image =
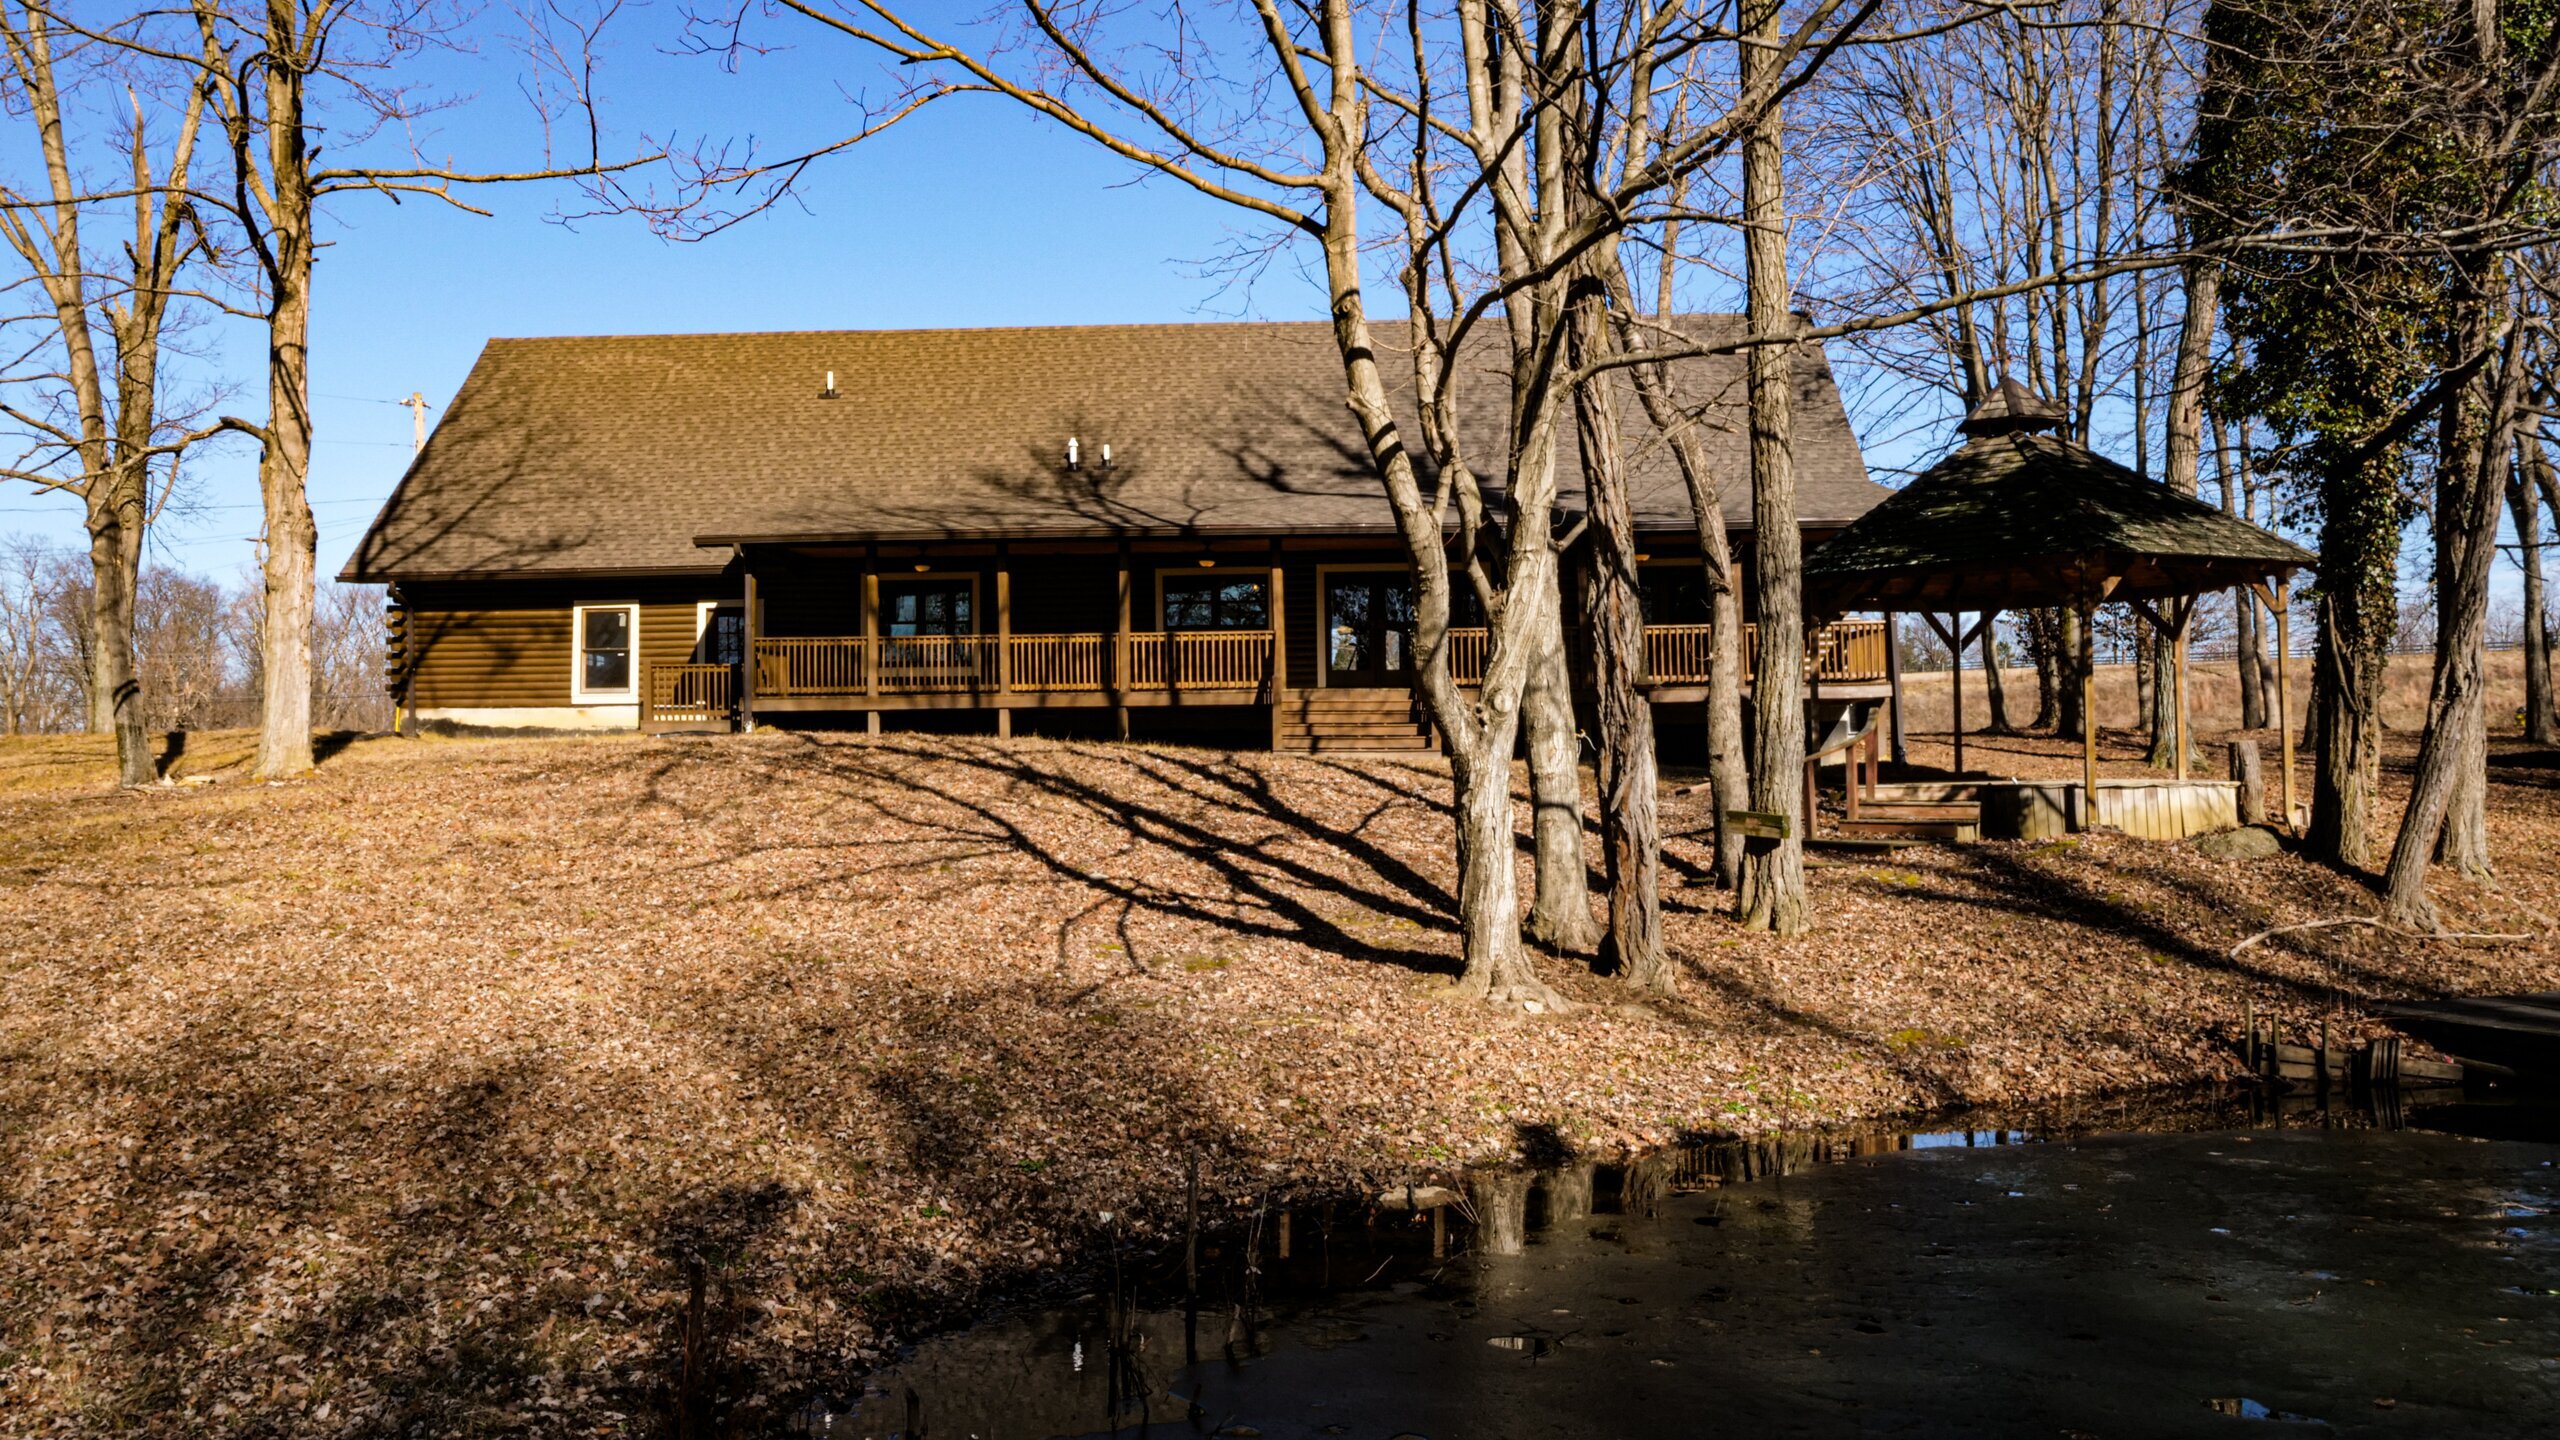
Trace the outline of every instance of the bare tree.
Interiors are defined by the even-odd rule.
[[[116,736],[119,783],[143,785],[155,778],[136,679],[133,627],[145,531],[186,447],[207,436],[163,415],[165,339],[190,265],[211,250],[188,193],[207,92],[201,67],[167,79],[175,103],[147,99],[139,85],[115,85],[124,48],[58,24],[43,7],[0,7],[0,47],[6,54],[5,85],[29,118],[45,181],[40,195],[0,187],[0,241],[45,300],[48,338],[0,411],[23,438],[26,453],[4,473],[81,499],[90,543],[90,725]],[[128,208],[130,229],[119,246],[98,250],[83,238],[84,213],[110,203]],[[123,173],[113,181],[91,179],[80,155],[101,146],[121,159]],[[92,91],[119,92],[128,105],[121,135],[107,129]],[[76,128],[93,119],[103,133],[94,139]],[[60,52],[65,42],[76,52],[67,70]]]
[[[2135,466],[2145,469],[2151,425],[2148,337],[2167,298],[2146,271],[2113,262],[2177,250],[2160,186],[2192,94],[2182,30],[2196,7],[2191,0],[2066,0],[1962,23],[1970,13],[1960,0],[1905,0],[1889,16],[1912,40],[1859,50],[1814,95],[1797,152],[1802,186],[1831,218],[1808,263],[1807,285],[1847,312],[1897,309],[1917,294],[1936,307],[1908,323],[1872,332],[1850,362],[1867,375],[1875,411],[1938,427],[1980,402],[1990,381],[2007,374],[2063,405],[2071,438],[2099,445],[2104,415],[2130,412]],[[2036,725],[2078,729],[2079,687],[2061,682],[2078,655],[2078,615],[2068,607],[2007,617],[2037,669]],[[1998,623],[1984,626],[1983,647],[1994,729],[2010,728]],[[2078,273],[2075,283],[2038,283]]]
[[[204,67],[212,111],[228,146],[233,184],[225,205],[260,276],[253,310],[267,332],[265,421],[226,416],[222,423],[259,441],[264,537],[259,775],[292,775],[312,767],[312,638],[317,534],[306,495],[312,439],[307,356],[320,207],[340,195],[420,196],[478,211],[456,194],[457,188],[572,180],[596,181],[660,161],[664,154],[638,146],[626,158],[607,160],[592,87],[600,34],[620,6],[611,0],[591,15],[573,16],[562,6],[527,13],[528,93],[545,138],[542,158],[521,168],[480,171],[430,159],[418,147],[417,126],[444,101],[416,90],[405,73],[423,52],[461,50],[472,37],[476,11],[443,0],[191,0],[197,42],[190,53],[161,48],[151,53]],[[322,136],[340,156],[359,155],[386,134],[395,153],[378,162],[346,158],[325,166],[318,161]],[[556,121],[583,139],[585,155],[563,162],[548,150]]]
[[[1780,838],[1762,841],[1747,853],[1736,907],[1745,925],[1791,936],[1811,927],[1803,876],[1803,836],[1814,817],[1804,812],[1800,781],[1806,741],[1802,704],[1804,653],[1801,547],[1793,462],[1794,336],[1798,329],[1788,276],[1781,110],[1774,102],[1749,116],[1742,147],[1748,338],[1756,343],[1747,355],[1755,585],[1759,628],[1754,680],[1754,744],[1750,758],[1754,808],[1786,818]],[[1741,82],[1746,90],[1768,85],[1780,30],[1781,0],[1742,0],[1742,23],[1737,42]]]
[[[383,681],[386,629],[383,586],[331,582],[320,588],[315,609],[312,652],[313,706],[317,729],[380,732],[391,727],[391,702]]]
[[[2536,430],[2521,426],[2507,488],[2507,500],[2518,540],[2517,558],[2522,570],[2523,599],[2524,733],[2528,742],[2546,746],[2555,743],[2550,637],[2544,574],[2541,514],[2545,496],[2560,492],[2560,480]]]
[[[1447,15],[1329,0],[1300,10],[1261,0],[1233,24],[1192,8],[1141,17],[1027,0],[1004,11],[1015,23],[965,43],[872,0],[783,0],[783,7],[902,64],[908,89],[892,112],[947,94],[1000,95],[1125,159],[1309,241],[1319,255],[1349,404],[1416,575],[1417,686],[1448,747],[1457,813],[1465,994],[1545,1006],[1558,998],[1527,964],[1513,864],[1509,767],[1526,686],[1560,595],[1554,515],[1559,428],[1576,382],[1567,358],[1567,289],[1607,237],[1656,220],[1671,183],[1727,154],[1742,130],[1855,34],[1874,3],[1816,0],[1789,31],[1771,26],[1724,108],[1623,168],[1601,196],[1568,194],[1580,116],[1648,107],[1663,66],[1720,34],[1711,17],[1681,8],[1520,7],[1505,0],[1461,0]],[[1388,346],[1370,319],[1366,267],[1377,245],[1409,315],[1410,418],[1399,414]],[[1481,326],[1500,326],[1511,359],[1497,426],[1463,425],[1470,346]],[[1446,640],[1456,583],[1468,585],[1484,615],[1489,648],[1481,685],[1468,692],[1450,679]],[[1498,454],[1473,448],[1488,428],[1503,437]],[[1363,230],[1367,211],[1384,217],[1380,232]]]
[[[1633,514],[1621,443],[1617,374],[1605,371],[1578,384],[1574,400],[1589,527],[1581,573],[1584,627],[1595,677],[1603,848],[1609,887],[1609,957],[1620,974],[1639,989],[1670,992],[1676,976],[1664,947],[1659,898],[1660,836],[1658,816],[1659,780],[1651,702],[1644,692],[1644,624]],[[1606,316],[1613,244],[1603,241],[1599,270],[1575,286],[1567,351],[1578,369],[1615,348]]]
[[[71,670],[79,658],[62,645],[51,620],[60,607],[67,553],[32,536],[15,535],[0,539],[0,729],[11,735],[50,732],[77,727],[84,704],[80,677]]]

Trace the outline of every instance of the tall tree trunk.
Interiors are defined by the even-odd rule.
[[[2059,646],[2056,663],[2060,683],[2056,709],[2056,733],[2076,737],[2085,729],[2083,691],[2079,675],[2083,645],[2083,621],[2078,608],[2066,606],[2059,609],[2054,624]]]
[[[2319,629],[2314,660],[2311,745],[2314,753],[2312,812],[2304,843],[2309,855],[2335,865],[2362,869],[2372,864],[2377,842],[2372,811],[2378,788],[2382,738],[2381,701],[2389,648],[2397,625],[2396,562],[2403,514],[2395,476],[2387,460],[2339,461],[2334,472],[2322,478],[2318,575]]]
[[[1982,652],[1985,671],[1989,733],[2016,734],[2010,719],[1998,643],[1996,612],[1984,615],[1979,643]]]
[[[2266,633],[2254,595],[2245,590],[2231,592],[2235,618],[2235,638],[2241,729],[2252,730],[2267,728],[2269,718],[2265,701]]]
[[[2550,644],[2542,563],[2541,499],[2536,490],[2537,478],[2550,472],[2552,465],[2537,436],[2520,426],[2515,467],[2508,490],[2508,503],[2514,518],[2523,573],[2524,628],[2523,643],[2525,738],[2529,743],[2546,746],[2555,743]]]
[[[1759,626],[1754,682],[1754,743],[1751,756],[1753,808],[1787,817],[1783,839],[1754,842],[1746,856],[1737,907],[1744,924],[1792,936],[1810,928],[1803,868],[1802,838],[1813,817],[1802,812],[1804,744],[1801,554],[1792,457],[1795,346],[1790,342],[1753,345],[1747,356],[1754,523],[1754,574]],[[1743,139],[1743,216],[1746,238],[1746,327],[1754,340],[1789,339],[1796,333],[1786,255],[1788,232],[1783,189],[1782,115],[1773,100],[1750,124]],[[1745,0],[1738,68],[1745,91],[1765,86],[1775,71],[1781,6],[1777,0]]]
[[[264,606],[260,628],[262,716],[255,774],[269,778],[301,774],[313,768],[311,640],[315,598],[316,532],[307,493],[312,428],[309,407],[308,343],[313,265],[314,194],[309,162],[302,73],[281,59],[265,67],[267,173],[274,204],[267,230],[269,408],[259,472],[265,524],[263,568]],[[290,6],[271,7],[269,42],[278,58],[299,53]],[[239,135],[234,148],[245,146],[251,137]]]
[[[1455,816],[1462,973],[1455,991],[1462,997],[1548,1009],[1563,1009],[1564,1001],[1538,977],[1522,936],[1511,782],[1523,697],[1538,649],[1533,607],[1560,604],[1555,546],[1546,521],[1555,503],[1554,436],[1558,405],[1536,376],[1514,375],[1514,384],[1532,387],[1509,489],[1513,517],[1534,516],[1538,523],[1513,523],[1505,563],[1504,604],[1487,614],[1488,650],[1484,674],[1472,697],[1455,685],[1448,670],[1447,641],[1452,595],[1448,544],[1440,513],[1428,501],[1379,365],[1379,346],[1367,323],[1362,287],[1359,217],[1362,194],[1350,150],[1340,148],[1339,129],[1327,152],[1322,247],[1333,325],[1349,405],[1387,497],[1416,580],[1415,629],[1418,689],[1448,748]],[[1346,64],[1335,73],[1333,103],[1345,115],[1359,105],[1359,80]],[[1347,11],[1327,11],[1330,41],[1339,55],[1352,54]],[[1556,301],[1531,295],[1522,302],[1551,307]]]
[[[156,770],[144,726],[133,633],[147,498],[140,462],[127,460],[93,482],[89,523],[92,587],[90,664],[91,726],[115,735],[118,783],[126,788],[153,784]]]
[[[2205,390],[2218,314],[2221,273],[2218,264],[2201,261],[2188,264],[2184,276],[2184,308],[2174,360],[2165,427],[2164,481],[2171,490],[2190,499],[2198,494]],[[2168,679],[2176,673],[2189,640],[2182,634],[2157,636],[2154,652],[2154,699],[2150,708],[2152,736],[2148,760],[2154,767],[2177,768],[2185,758],[2177,755],[2178,737],[2187,731],[2177,711],[2184,697]]]
[[[1744,852],[1743,837],[1725,822],[1731,812],[1749,809],[1749,780],[1743,736],[1740,585],[1723,511],[1721,490],[1696,419],[1683,410],[1672,392],[1666,365],[1639,365],[1627,369],[1651,424],[1668,443],[1688,492],[1705,572],[1710,621],[1706,736],[1715,841],[1717,884],[1730,891],[1739,887]],[[1614,312],[1624,322],[1631,320],[1632,302],[1621,275],[1613,283]],[[1632,324],[1622,322],[1619,344],[1636,349]],[[1666,323],[1671,317],[1667,305],[1657,318]]]
[[[2060,611],[2048,608],[2021,612],[2036,673],[2037,708],[2029,729],[2037,731],[2051,730],[2059,724],[2059,695],[2062,680]]]
[[[1660,842],[1657,763],[1650,701],[1643,691],[1644,635],[1634,522],[1622,460],[1614,376],[1604,375],[1578,386],[1574,398],[1590,526],[1583,577],[1585,627],[1590,647],[1598,725],[1602,836],[1610,899],[1608,955],[1619,975],[1638,989],[1666,993],[1676,990],[1676,978],[1664,947],[1659,899]],[[1587,365],[1610,353],[1604,286],[1596,279],[1577,285],[1569,322],[1575,366]]]
[[[2263,629],[2254,595],[2244,587],[2229,592],[2233,609],[2241,729],[2258,730],[2267,725],[2267,708],[2261,671],[2265,668]],[[2223,418],[2218,413],[2209,418],[2217,463],[2221,507],[2225,514],[2244,520],[2254,520],[2246,503],[2245,457],[2233,455]]]
[[[2435,909],[2425,889],[2427,861],[2434,854],[2467,875],[2486,876],[2489,868],[2485,829],[2486,714],[2484,665],[2488,593],[2502,488],[2495,475],[2506,468],[2520,351],[2511,339],[2494,406],[2477,379],[2447,398],[2441,422],[2434,515],[2437,630],[2427,721],[2408,804],[2385,873],[2385,910],[2394,923],[2417,929],[2436,929]],[[2474,299],[2458,327],[2464,354],[2481,344],[2490,326],[2485,304]]]
[[[1523,707],[1532,795],[1535,890],[1527,931],[1532,938],[1564,954],[1591,954],[1599,948],[1602,931],[1592,912],[1584,843],[1584,818],[1578,734],[1559,601],[1540,604],[1538,649],[1524,692]]]

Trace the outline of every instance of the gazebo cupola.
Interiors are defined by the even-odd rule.
[[[2067,417],[2060,407],[2041,397],[2013,377],[2003,377],[1991,391],[1956,427],[1966,437],[1983,437],[2061,429]]]

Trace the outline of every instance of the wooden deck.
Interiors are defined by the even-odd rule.
[[[2463,1063],[2466,1067],[2560,1083],[2560,991],[2520,995],[2463,997],[2442,1000],[2405,1002],[2380,1009],[2377,1017]]]

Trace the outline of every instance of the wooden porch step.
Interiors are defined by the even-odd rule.
[[[1982,807],[1974,803],[1924,803],[1883,801],[1869,802],[1861,800],[1858,809],[1860,819],[1906,823],[1931,823],[1952,822],[1979,825]]]
[[[1876,818],[1862,815],[1860,819],[1839,821],[1838,830],[1842,835],[1850,837],[1898,837],[1939,839],[1959,843],[1969,843],[1980,839],[1979,821]]]
[[[1280,728],[1282,734],[1359,734],[1363,735],[1430,734],[1430,727],[1407,717],[1381,717],[1337,720],[1295,721],[1284,719]]]
[[[1411,719],[1420,719],[1420,708],[1412,703],[1351,702],[1347,703],[1283,704],[1282,711],[1284,718],[1305,719],[1364,718],[1374,716],[1388,716]]]
[[[1293,742],[1284,741],[1279,748],[1282,753],[1400,753],[1425,754],[1437,749],[1431,737],[1416,735],[1397,737],[1352,737],[1320,735]]]

